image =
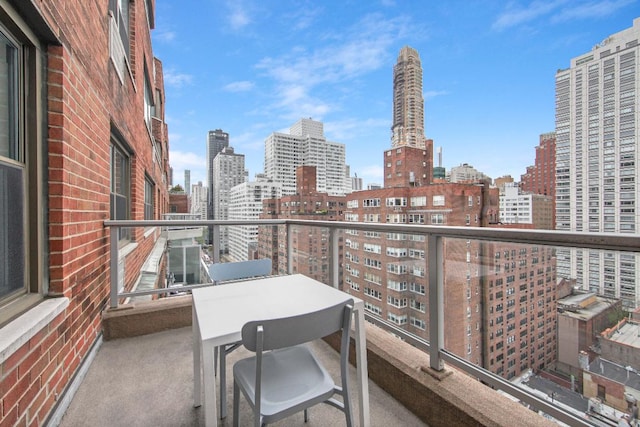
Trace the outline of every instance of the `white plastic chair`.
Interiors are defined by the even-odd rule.
[[[267,258],[253,260],[236,262],[216,263],[209,266],[209,273],[215,285],[218,285],[237,280],[246,279],[254,277],[267,276],[272,274],[272,260]],[[227,417],[226,380],[226,356],[241,345],[239,342],[225,346],[224,348],[216,348],[214,352],[214,362],[217,368],[218,362],[218,353],[220,361],[220,414],[221,418]]]
[[[239,399],[241,390],[252,409],[254,414],[254,425],[259,427],[282,419],[300,411],[304,411],[304,421],[308,420],[307,408],[323,402],[327,403],[345,412],[346,426],[352,427],[352,418],[348,393],[348,362],[350,323],[354,300],[348,300],[341,304],[315,312],[292,317],[248,322],[242,329],[242,344],[249,350],[255,352],[255,356],[237,361],[233,368],[234,380],[233,423],[235,427],[239,426]],[[341,386],[337,386],[329,374],[305,343],[324,337],[337,331],[342,331],[340,355],[341,377]],[[341,394],[342,402],[334,399],[334,394]]]

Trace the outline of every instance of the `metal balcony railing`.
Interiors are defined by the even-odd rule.
[[[301,220],[280,220],[219,221],[215,220],[164,220],[142,221],[108,220],[103,223],[110,228],[111,243],[117,241],[119,229],[125,227],[213,227],[214,237],[213,250],[214,262],[220,262],[218,248],[220,227],[237,225],[248,226],[286,226],[286,250],[288,271],[290,275],[294,251],[292,227],[300,226],[325,228],[329,230],[329,285],[339,287],[339,230],[356,230],[385,233],[401,233],[425,236],[427,254],[425,267],[428,274],[428,297],[429,341],[417,336],[393,324],[371,315],[366,315],[366,320],[398,336],[429,354],[431,368],[437,371],[444,370],[444,361],[494,388],[502,390],[534,408],[570,425],[593,425],[586,420],[528,392],[506,380],[468,361],[444,348],[444,306],[443,302],[444,276],[444,258],[443,239],[447,238],[548,246],[613,251],[640,252],[640,235],[627,234],[566,232],[551,230],[536,230],[394,224]],[[111,306],[116,308],[121,298],[144,294],[157,294],[166,293],[166,289],[157,289],[141,292],[119,292],[118,245],[111,245]],[[183,291],[211,284],[183,286]]]

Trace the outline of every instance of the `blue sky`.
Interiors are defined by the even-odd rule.
[[[443,152],[443,164],[447,169],[465,162],[494,178],[508,174],[517,179],[533,161],[540,134],[554,130],[554,78],[557,70],[570,67],[570,59],[583,54],[611,34],[632,27],[634,18],[640,17],[640,0],[463,1],[373,0],[310,1],[212,0],[188,1],[156,0],[156,29],[151,32],[155,55],[163,62],[166,96],[166,120],[169,127],[170,161],[174,171],[174,184],[184,184],[184,169],[191,169],[191,182],[203,181],[206,186],[205,153],[207,131],[220,128],[230,134],[230,145],[244,156],[250,179],[264,170],[264,141],[273,131],[285,131],[302,116],[323,121],[326,139],[346,144],[347,164],[366,183],[383,183],[383,151],[389,148],[392,105],[392,71],[401,47],[408,45],[418,50],[422,61],[425,108],[425,132]]]

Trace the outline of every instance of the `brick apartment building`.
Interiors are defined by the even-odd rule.
[[[343,221],[346,202],[345,196],[331,196],[326,193],[318,193],[316,185],[316,166],[299,166],[296,170],[296,194],[278,199],[268,199],[263,201],[263,211],[259,218],[264,219],[295,219],[333,221]],[[329,230],[318,227],[292,227],[294,253],[292,267],[292,273],[301,273],[320,281],[326,281],[330,266],[329,251]],[[261,226],[259,230],[258,245],[258,258],[272,258],[274,272],[280,274],[287,274],[286,227]],[[339,247],[339,262],[342,263],[343,246],[341,241]],[[339,280],[342,284],[342,271],[339,271]]]
[[[0,55],[0,209],[0,356],[1,369],[0,388],[0,425],[46,425],[59,399],[71,383],[81,363],[101,334],[101,315],[109,297],[110,245],[119,244],[125,269],[125,287],[132,287],[140,273],[140,268],[159,236],[159,231],[136,229],[120,232],[119,242],[110,242],[110,233],[102,221],[110,219],[156,219],[167,210],[168,141],[164,115],[164,95],[161,63],[153,57],[150,32],[154,25],[154,1],[89,1],[76,2],[9,0],[0,2],[0,39],[4,45]]]
[[[556,333],[555,328],[555,259],[550,248],[488,242],[449,239],[444,242],[445,255],[444,326],[445,348],[497,374],[511,378],[530,368],[540,369],[549,365],[555,358]],[[490,188],[488,182],[424,184],[414,177],[432,176],[429,164],[421,161],[428,150],[406,147],[385,150],[385,186],[381,189],[356,192],[347,196],[345,220],[355,222],[487,227],[498,227],[498,188]],[[347,230],[344,244],[344,289],[363,299],[368,312],[428,340],[428,273],[425,268],[426,242],[422,236],[402,233],[387,233]]]
[[[521,175],[520,187],[523,192],[528,193],[545,195],[551,197],[552,203],[553,226],[552,229],[555,229],[555,197],[556,191],[555,187],[556,165],[555,159],[556,157],[556,135],[554,131],[540,135],[539,145],[536,148],[536,156],[534,165],[527,167],[525,174]]]
[[[169,192],[169,207],[168,211],[171,213],[190,213],[189,195],[182,191],[177,192]]]

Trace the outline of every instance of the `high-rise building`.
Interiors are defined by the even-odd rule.
[[[229,219],[228,215],[229,209],[229,195],[231,188],[239,184],[244,183],[247,179],[247,173],[245,170],[245,155],[236,153],[232,147],[225,147],[213,160],[213,197],[216,202],[214,206],[213,219],[218,220],[225,220]],[[220,232],[220,244],[219,248],[221,253],[228,253],[228,227],[221,227]]]
[[[640,111],[637,107],[640,76],[640,18],[635,18],[632,27],[607,37],[589,52],[572,59],[569,68],[556,72],[556,229],[566,231],[637,233],[640,226],[640,217],[637,212],[639,171],[637,164],[640,154],[638,135]],[[558,276],[566,278],[575,278],[578,286],[609,298],[622,298],[625,308],[636,308],[640,300],[640,255],[630,253],[568,249],[562,249],[558,252]]]
[[[215,199],[213,196],[214,181],[213,168],[213,161],[217,154],[223,150],[224,148],[229,146],[229,134],[220,129],[216,129],[208,132],[207,141],[207,150],[206,159],[208,196],[207,205],[207,219],[214,219]],[[209,242],[212,242],[213,236],[213,229],[209,228]]]
[[[271,258],[276,272],[285,275],[289,269],[321,281],[325,280],[330,267],[330,241],[328,229],[319,227],[295,227],[288,229],[284,226],[262,226],[259,230],[258,258]],[[284,196],[278,199],[268,199],[263,201],[263,211],[259,218],[263,219],[296,219],[330,221],[340,221],[344,220],[345,196],[331,196],[316,191],[316,166],[300,166],[297,170],[297,184],[298,190],[295,195]],[[292,239],[296,246],[295,255],[289,260],[287,256],[282,256],[281,249],[288,238],[287,232],[292,232]],[[339,263],[342,264],[342,245],[339,245]],[[339,282],[342,278],[343,270],[339,269]]]
[[[268,178],[263,174],[258,174],[255,181],[244,182],[231,188],[229,195],[228,220],[252,220],[259,219],[262,210],[263,200],[268,199],[276,199],[282,197],[282,184]],[[241,261],[249,259],[249,253],[251,245],[257,245],[258,239],[258,225],[229,226],[229,255],[232,261]]]
[[[392,148],[406,146],[421,148],[425,148],[424,115],[424,109],[422,69],[419,55],[417,51],[409,46],[405,46],[401,50],[397,59],[397,63],[394,67],[393,74],[393,110],[392,137]]]
[[[347,180],[346,167],[346,150],[344,144],[327,141],[323,131],[323,123],[309,119],[302,119],[291,126],[289,134],[274,132],[265,140],[265,175],[274,181],[282,183],[282,190],[284,195],[296,194],[296,169],[300,166],[316,166],[317,174],[317,192],[325,192],[331,195],[344,195],[350,192],[351,183]]]
[[[189,196],[191,195],[191,186],[190,173],[191,171],[187,169],[187,170],[184,171],[184,185],[185,183],[184,189],[188,197]]]
[[[203,186],[201,181],[197,184],[193,184],[191,188],[191,200],[190,213],[193,215],[198,215],[198,219],[206,219],[207,215],[207,194],[208,190],[206,186]]]
[[[473,166],[466,163],[451,168],[449,174],[449,181],[453,183],[476,182],[474,181],[490,180],[491,178],[486,175],[482,172],[476,170]]]

